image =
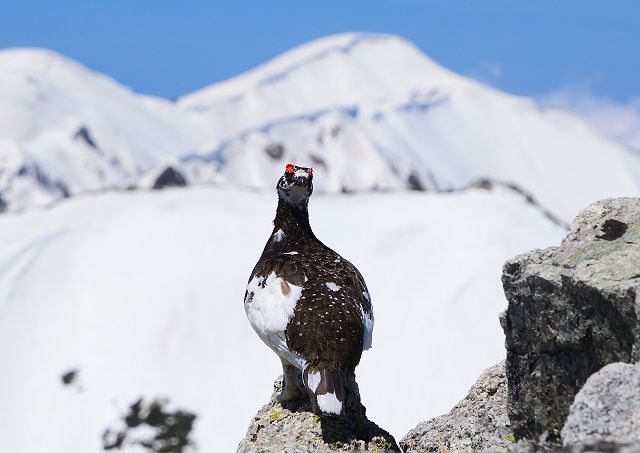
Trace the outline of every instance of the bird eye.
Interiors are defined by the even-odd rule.
[[[313,169],[311,166],[309,169],[309,172],[308,172],[310,176],[313,174]]]
[[[287,164],[285,169],[286,173],[293,173],[295,170],[294,165],[292,164]]]

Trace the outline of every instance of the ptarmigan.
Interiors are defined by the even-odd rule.
[[[296,399],[308,394],[313,412],[318,415],[346,417],[347,379],[353,378],[363,350],[370,348],[374,318],[369,294],[363,278],[355,266],[317,239],[310,226],[308,212],[308,201],[313,190],[311,169],[288,164],[284,174],[277,183],[278,203],[273,231],[251,275],[245,294],[244,304],[248,319],[259,336],[281,358],[285,385],[278,398],[280,402]],[[300,388],[300,376],[305,388]]]

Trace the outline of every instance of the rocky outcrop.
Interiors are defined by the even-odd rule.
[[[497,451],[494,453],[640,453],[640,444],[629,444],[609,442],[601,442],[589,444],[578,444],[565,447],[542,445],[536,442],[529,440],[521,440],[507,448],[506,450]]]
[[[186,453],[192,451],[194,444],[191,437],[196,414],[181,409],[175,410],[168,410],[169,401],[165,399],[155,399],[149,402],[141,398],[130,406],[127,413],[122,415],[117,425],[106,429],[102,437],[103,451],[118,450],[157,453]]]
[[[510,305],[500,318],[506,337],[507,356],[506,371],[509,387],[508,415],[517,439],[538,439],[541,435],[551,441],[558,441],[575,395],[591,375],[608,363],[639,361],[640,355],[640,199],[621,198],[596,202],[579,214],[560,246],[528,252],[506,263],[503,270],[503,286]]]
[[[401,440],[400,445],[405,453],[444,452],[454,453],[458,452],[463,453],[501,450],[514,443],[514,439],[507,413],[507,385],[505,373],[504,361],[486,370],[471,388],[467,396],[455,406],[449,413],[422,423],[412,430]]]
[[[640,453],[640,364],[629,365],[640,360],[640,199],[623,198],[596,202],[579,214],[560,246],[528,252],[504,264],[503,285],[509,304],[500,320],[506,336],[507,360],[486,370],[470,390],[467,396],[447,414],[419,424],[402,439],[401,445],[405,452],[506,452],[510,453],[561,452],[601,452]],[[280,405],[274,400],[282,385],[281,379],[276,382],[272,400],[257,413],[238,452],[288,452],[357,450],[380,451],[399,449],[392,437],[367,419],[354,381],[347,406],[351,416],[348,420],[325,419],[312,415],[307,400]]]
[[[561,432],[563,445],[586,444],[598,442],[634,443],[640,443],[640,364],[633,365],[622,363],[614,363],[606,366],[590,377],[576,396],[565,424]]]
[[[486,370],[470,390],[468,395],[447,414],[419,424],[400,441],[400,445],[405,453],[439,452],[448,453],[490,452],[495,453],[640,453],[640,364],[633,365],[621,363],[610,364],[590,377],[576,397],[562,432],[563,447],[544,438],[515,441],[507,414],[507,381],[503,362]]]
[[[354,381],[349,384],[349,395],[347,399],[347,407],[348,419],[338,419],[319,417],[312,413],[308,400],[279,403],[275,399],[282,389],[282,376],[274,384],[274,391],[268,404],[262,407],[252,420],[246,435],[238,447],[238,453],[294,453],[332,451],[400,451],[393,437],[388,433],[366,418],[366,409],[361,404],[357,385]]]
[[[163,171],[156,179],[153,185],[153,189],[156,190],[162,189],[166,187],[182,187],[187,185],[187,181],[182,173],[171,166],[167,166]]]

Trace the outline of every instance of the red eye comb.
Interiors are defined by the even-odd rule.
[[[313,169],[311,166],[309,169],[309,175],[312,175],[313,173]]]
[[[288,164],[287,164],[285,169],[286,173],[293,173],[295,170],[294,165],[290,163]]]

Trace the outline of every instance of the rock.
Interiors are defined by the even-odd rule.
[[[563,445],[568,446],[575,444],[586,444],[604,441],[622,443],[640,443],[640,364],[633,365],[622,363],[614,363],[606,366],[590,377],[576,396],[571,408],[565,424],[561,432]]]
[[[283,145],[280,143],[271,143],[264,148],[264,150],[268,156],[275,160],[279,160],[282,159],[285,153],[285,149]]]
[[[61,380],[64,386],[65,385],[70,385],[77,381],[79,370],[75,369],[69,369],[61,375]]]
[[[553,448],[546,446],[541,446],[536,442],[529,440],[521,440],[499,453],[640,453],[640,444],[625,444],[610,442],[601,442],[590,444],[581,444],[568,447],[557,447]]]
[[[155,399],[147,403],[142,397],[130,406],[128,412],[122,415],[120,420],[116,426],[108,428],[104,431],[102,438],[103,450],[119,450],[156,453],[185,453],[193,451],[194,444],[191,439],[191,434],[196,414],[181,409],[172,411],[168,409],[169,402],[165,399]]]
[[[621,198],[596,202],[578,215],[560,246],[528,252],[509,261],[504,266],[502,279],[505,293],[509,303],[506,312],[501,315],[501,323],[505,333],[507,353],[506,370],[509,388],[509,416],[516,439],[537,439],[541,434],[557,442],[575,395],[590,376],[609,362],[637,362],[640,358],[640,198]]]
[[[505,448],[507,449],[500,450],[496,449],[495,452],[508,453],[534,453],[543,451],[537,443],[533,441],[529,440],[520,440]]]
[[[246,435],[238,447],[238,453],[294,453],[325,451],[400,451],[393,437],[366,418],[366,410],[361,403],[356,381],[349,383],[349,396],[347,400],[347,410],[349,419],[338,419],[319,417],[312,413],[308,400],[287,402],[282,404],[276,401],[276,396],[282,391],[282,376],[274,384],[274,391],[268,404],[262,407],[252,420]]]
[[[170,166],[168,166],[156,179],[153,185],[153,189],[156,190],[162,189],[166,187],[182,187],[187,185],[187,182],[185,178],[182,173]]]
[[[421,423],[407,434],[400,442],[400,446],[406,453],[413,452],[436,452],[445,451],[450,453],[492,451],[502,450],[514,443],[514,439],[507,413],[507,384],[506,379],[504,361],[485,370],[470,390],[467,396],[455,406],[449,413]]]
[[[78,129],[74,135],[74,139],[78,139],[83,141],[89,146],[94,149],[98,149],[96,142],[89,131],[87,127],[83,125]]]

